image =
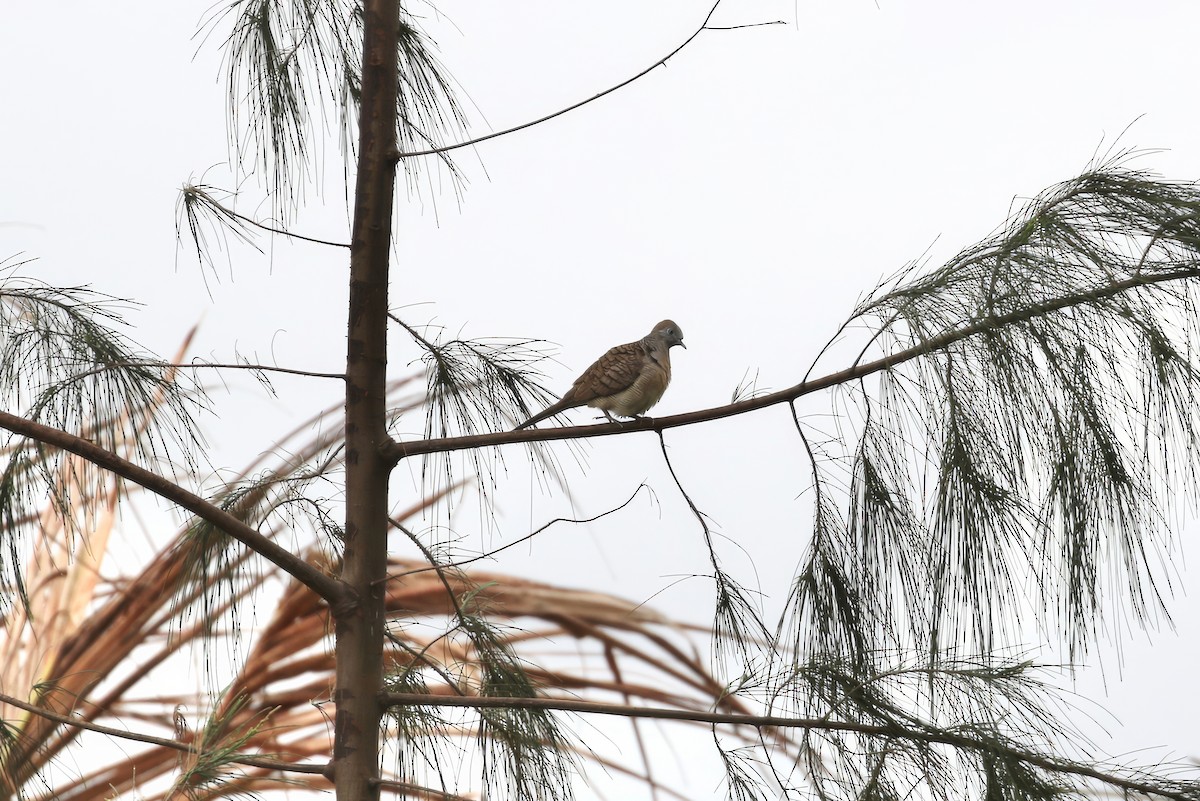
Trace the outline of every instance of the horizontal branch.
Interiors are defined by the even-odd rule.
[[[0,412],[0,427],[45,444],[65,450],[142,487],[186,509],[247,546],[285,571],[333,605],[346,600],[346,593],[342,584],[228,512],[162,476],[139,466],[78,436],[5,412]]]
[[[779,404],[792,402],[806,395],[850,382],[947,348],[965,339],[1012,324],[1029,320],[1074,306],[1099,301],[1133,289],[1180,280],[1200,278],[1200,268],[1188,267],[1169,272],[1136,275],[1094,290],[1072,294],[1004,314],[986,317],[870,362],[858,363],[846,369],[800,383],[787,389],[718,407],[658,418],[641,418],[626,422],[544,429],[532,429],[413,441],[392,441],[384,445],[385,455],[393,464],[407,457],[508,444],[578,439],[647,431],[660,432],[667,429],[711,421],[755,411]]]
[[[59,714],[0,692],[0,701],[38,716],[58,723],[122,739],[144,743],[185,753],[196,753],[195,745],[171,739],[152,736],[85,721],[71,716]],[[265,769],[307,774],[322,775],[326,770],[326,765],[288,763],[246,755],[225,758],[226,762]]]
[[[709,712],[657,707],[646,707],[562,699],[540,698],[437,696],[417,693],[383,693],[380,700],[387,706],[423,706],[504,709],[535,709],[714,724],[739,725],[757,728],[786,728],[844,732],[940,744],[986,754],[1003,755],[1054,773],[1092,779],[1123,790],[1183,801],[1195,801],[1195,792],[1178,791],[1099,770],[1090,766],[1052,758],[954,732],[930,728],[904,728],[897,725],[886,726],[829,720],[825,718],[802,718]]]
[[[371,784],[376,787],[398,791],[402,794],[401,798],[408,797],[442,799],[446,801],[475,801],[472,798],[438,789],[415,784],[411,782],[383,779],[372,779]]]

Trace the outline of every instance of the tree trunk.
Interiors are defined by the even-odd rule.
[[[344,554],[341,577],[355,600],[335,611],[336,667],[333,775],[338,801],[356,801],[378,798],[381,705],[378,697],[381,687],[386,557],[388,468],[380,451],[385,439],[385,405],[388,278],[394,192],[398,80],[397,63],[399,8],[397,0],[366,0],[358,160],[351,251],[346,387],[346,516]]]

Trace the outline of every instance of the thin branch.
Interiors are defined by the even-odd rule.
[[[490,558],[503,551],[516,546],[531,539],[557,523],[568,523],[581,524],[594,522],[625,508],[634,500],[642,489],[648,489],[648,485],[642,482],[623,503],[589,518],[578,519],[568,518],[554,518],[529,534],[495,549],[461,561],[446,563],[432,567],[418,568],[401,573],[389,575],[375,583],[381,583],[432,570],[440,570],[458,568],[485,559]]]
[[[218,213],[266,231],[312,243],[349,249],[350,245],[346,243],[324,240],[299,234],[267,225],[252,218],[237,212],[225,206],[219,202],[201,186],[189,185],[183,189],[185,196],[189,194],[202,200]]]
[[[409,795],[440,799],[444,801],[475,801],[475,799],[445,791],[401,781],[382,779],[372,779],[370,783],[379,788],[400,791],[405,798]]]
[[[738,651],[743,663],[748,665],[753,657],[746,646],[757,638],[764,642],[769,641],[770,635],[757,615],[747,602],[744,591],[721,566],[713,540],[714,533],[706,515],[701,511],[683,485],[670,458],[662,431],[657,432],[662,454],[670,475],[683,498],[702,530],[710,564],[713,571],[711,576],[716,593],[713,630],[714,634],[714,650],[718,659],[722,659],[727,650],[727,644],[732,644]]]
[[[270,226],[222,206],[214,201],[210,201],[220,207],[223,212],[260,229],[291,238],[306,241],[311,243],[349,249],[350,244],[311,237],[282,229]]]
[[[1093,779],[1124,790],[1182,801],[1196,801],[1195,793],[1163,787],[1105,772],[1089,766],[1052,758],[985,740],[935,728],[915,729],[812,718],[798,718],[696,711],[656,707],[644,707],[553,698],[482,697],[434,696],[416,693],[383,693],[379,699],[387,706],[419,706],[516,709],[534,709],[716,724],[742,725],[760,729],[766,727],[848,732],[874,736],[914,740],[1010,757],[1051,772]]]
[[[806,395],[864,377],[946,348],[962,340],[1008,325],[1029,320],[1074,306],[1113,297],[1129,290],[1180,280],[1200,278],[1200,267],[1187,267],[1175,271],[1148,275],[1140,274],[1098,289],[1076,293],[1005,314],[986,317],[887,356],[804,382],[780,391],[722,406],[659,418],[642,418],[624,422],[545,429],[527,429],[467,436],[413,441],[390,441],[383,446],[385,455],[392,463],[413,456],[508,444],[576,439],[648,431],[660,432],[667,429],[722,419],[793,401]]]
[[[430,569],[435,571],[446,592],[447,596],[455,610],[456,617],[461,621],[465,618],[465,613],[457,596],[446,574],[446,570],[451,568],[441,564],[430,550],[422,543],[420,539],[397,519],[389,516],[388,520],[392,526],[405,535],[418,549],[430,564]],[[385,577],[372,583],[376,584],[386,583],[390,577]],[[455,488],[447,488],[447,493]]]
[[[58,723],[114,737],[143,743],[186,753],[196,753],[195,745],[189,743],[134,732],[85,721],[72,716],[59,714],[0,692],[0,701],[41,717]],[[246,755],[224,758],[227,762],[270,770],[284,771],[307,774],[323,775],[327,769],[326,765],[300,764],[288,763]]]
[[[29,438],[75,454],[98,466],[137,484],[158,495],[183,507],[258,553],[294,577],[332,605],[342,604],[350,600],[342,583],[320,571],[314,566],[226,511],[164,477],[131,462],[82,438],[61,430],[40,424],[7,412],[0,412],[0,427]]]
[[[226,212],[235,217],[263,230],[273,233],[279,234],[290,238],[302,240],[312,243],[342,248],[349,249],[350,245],[346,243],[324,240],[299,234],[282,229],[269,226],[250,218],[227,209],[225,209]]]
[[[390,631],[384,633],[385,638],[395,646],[413,658],[412,667],[408,670],[404,671],[403,676],[407,676],[418,664],[423,665],[439,675],[450,689],[461,696],[465,694],[456,681],[442,665],[427,655],[429,650],[437,643],[449,636],[457,627],[445,632],[424,645],[418,650],[401,639]]]
[[[436,353],[438,349],[436,345],[420,334],[416,329],[405,322],[395,313],[388,311],[387,316],[404,329],[426,350],[431,353]]]
[[[704,25],[704,29],[712,31],[725,31],[738,30],[788,24],[783,20],[770,21],[723,26]]]
[[[168,363],[148,361],[146,362],[125,362],[105,365],[92,370],[76,374],[73,378],[80,378],[114,369],[127,368],[139,368],[154,367],[176,369],[204,368],[221,369],[243,369],[267,372],[273,372],[317,378],[326,378],[344,380],[346,376],[342,373],[329,373],[250,363],[214,363],[208,362]]]
[[[660,445],[660,449],[671,477],[690,510],[702,529],[710,561],[715,571],[719,571],[718,561],[713,541],[712,532],[705,515],[700,510],[684,487],[670,459],[662,432],[657,432]]]
[[[422,156],[441,154],[457,149],[474,145],[535,126],[571,112],[617,91],[645,76],[660,66],[665,66],[667,62],[678,54],[701,34],[704,30],[730,30],[770,25],[785,24],[782,20],[737,26],[710,27],[708,23],[715,13],[722,0],[716,0],[699,27],[679,45],[663,57],[631,77],[590,97],[537,119],[506,129],[454,144],[417,151],[398,152],[394,157],[398,160]]]

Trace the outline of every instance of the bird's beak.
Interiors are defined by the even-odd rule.
[[[686,349],[687,349],[687,347],[681,340],[678,344]]]

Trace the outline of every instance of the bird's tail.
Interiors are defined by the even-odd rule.
[[[521,430],[534,425],[539,422],[573,407],[575,405],[561,400],[515,427],[513,431]]]

